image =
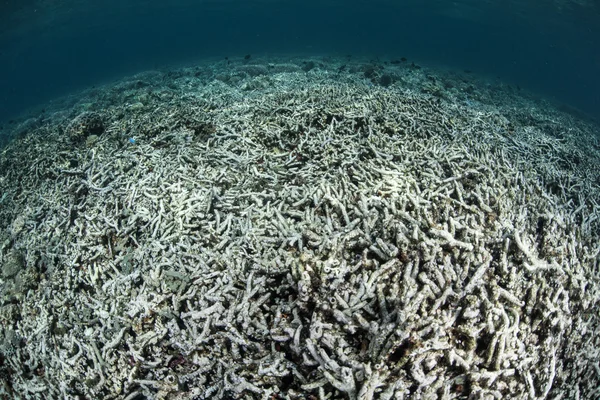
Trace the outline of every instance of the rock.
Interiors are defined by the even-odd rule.
[[[80,141],[84,140],[89,136],[94,135],[98,136],[105,132],[105,128],[102,116],[95,112],[88,112],[86,111],[75,117],[67,127],[66,132],[73,141]]]

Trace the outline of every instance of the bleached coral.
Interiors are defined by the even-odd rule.
[[[22,197],[6,197],[12,208],[0,208],[0,227],[13,235],[2,247],[2,261],[23,250],[23,272],[3,274],[3,279],[19,278],[23,305],[16,309],[10,298],[3,298],[0,313],[2,328],[2,391],[25,398],[289,398],[407,399],[412,398],[593,396],[598,391],[598,316],[590,311],[599,306],[599,253],[597,189],[585,182],[575,204],[573,187],[546,185],[543,180],[561,176],[586,178],[598,171],[592,160],[565,170],[527,158],[531,143],[564,146],[535,136],[523,128],[511,136],[496,111],[470,111],[395,87],[372,88],[352,73],[338,81],[314,69],[308,76],[291,71],[285,80],[278,74],[266,88],[246,93],[217,81],[206,82],[207,97],[180,87],[181,93],[165,95],[160,73],[143,76],[156,98],[172,98],[170,109],[112,120],[92,148],[62,149],[70,143],[50,126],[45,137],[28,137],[28,147],[16,142],[6,156],[17,160],[0,183],[0,192],[14,193],[8,182],[22,182]],[[136,132],[136,145],[126,146],[122,131]],[[192,88],[200,78],[186,75],[185,84]],[[113,103],[114,112],[127,112],[123,105]]]

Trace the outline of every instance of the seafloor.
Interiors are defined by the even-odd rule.
[[[428,70],[404,60],[373,61],[348,58],[262,59],[245,57],[174,70],[148,72],[57,101],[38,116],[5,126],[6,142],[0,152],[0,398],[5,399],[523,399],[597,399],[600,395],[600,254],[600,140],[598,126],[508,85],[463,73]]]

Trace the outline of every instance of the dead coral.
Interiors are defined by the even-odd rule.
[[[214,79],[198,91],[201,80],[194,68],[163,77],[175,95],[147,97],[148,106],[134,111],[122,103],[103,104],[121,118],[107,118],[105,131],[135,134],[134,144],[127,137],[100,135],[92,148],[77,146],[66,151],[58,129],[49,129],[44,141],[34,136],[13,142],[2,156],[1,192],[8,193],[0,211],[0,227],[12,241],[2,249],[5,258],[12,248],[26,249],[27,276],[18,310],[12,299],[2,299],[0,310],[6,353],[0,360],[1,394],[21,393],[24,398],[294,398],[398,399],[407,398],[592,396],[597,387],[597,332],[599,225],[597,199],[598,154],[588,144],[590,126],[549,110],[535,118],[557,120],[570,127],[570,136],[558,141],[554,135],[514,123],[509,108],[500,110],[480,104],[475,111],[396,86],[370,86],[362,70],[334,77],[319,66],[307,73],[265,75],[270,84],[249,90]],[[566,159],[567,163],[549,162],[535,146],[542,146],[554,161]],[[129,97],[149,88],[133,84]],[[157,85],[162,78],[154,74],[147,79]],[[569,154],[586,153],[575,163]]]

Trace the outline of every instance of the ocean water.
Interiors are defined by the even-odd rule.
[[[529,1],[525,2],[469,1],[230,1],[177,1],[167,4],[149,1],[110,1],[99,4],[83,1],[18,1],[6,0],[0,6],[0,119],[5,119],[58,96],[139,71],[191,62],[208,57],[242,56],[246,54],[325,55],[351,55],[375,58],[406,57],[412,61],[494,77],[598,118],[600,107],[600,11],[594,1]]]
[[[467,399],[599,399],[600,393],[600,9],[596,1],[183,1],[0,0],[0,399],[206,400],[211,399],[312,400]]]

